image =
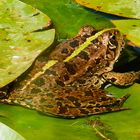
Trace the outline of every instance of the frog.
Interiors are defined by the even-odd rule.
[[[131,94],[126,94],[119,98],[115,97],[109,93],[105,90],[105,86],[109,83],[113,85],[122,86],[129,86],[136,82],[140,79],[140,71],[135,72],[135,71],[126,72],[122,73],[113,71],[114,65],[118,59],[125,45],[125,40],[123,36],[118,29],[114,28],[106,29],[98,31],[91,25],[86,25],[81,28],[79,32],[74,38],[68,39],[61,43],[56,46],[52,51],[45,62],[43,62],[36,60],[31,70],[25,76],[21,81],[16,82],[15,87],[8,93],[6,97],[0,100],[1,103],[5,103],[9,104],[20,105],[27,108],[35,110],[42,113],[46,115],[50,115],[58,117],[68,118],[72,118],[83,117],[98,114],[110,112],[114,112],[128,109],[127,107],[123,107],[124,102],[125,102]]]

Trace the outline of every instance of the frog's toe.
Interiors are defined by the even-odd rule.
[[[125,95],[118,99],[117,100],[119,108],[120,107],[122,107],[125,101],[129,98],[131,94],[125,94]],[[123,108],[123,110],[124,110],[124,109]]]

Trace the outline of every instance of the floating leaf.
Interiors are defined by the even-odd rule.
[[[22,136],[12,129],[0,122],[0,140],[7,140],[8,137],[8,140],[25,140]]]
[[[140,1],[138,0],[108,0],[110,1],[104,0],[76,0],[76,2],[86,7],[99,11],[107,13],[116,15],[124,17],[133,18],[135,18],[140,19]]]
[[[1,0],[0,3],[0,56],[0,87],[2,87],[6,85],[15,79],[29,68],[37,56],[48,47],[51,45],[54,39],[54,35],[55,33],[54,29],[47,30],[47,28],[50,24],[50,19],[49,17],[38,10],[17,0]]]
[[[131,42],[137,46],[139,46],[140,48],[140,20],[112,20],[112,22],[125,36],[126,34],[126,38],[131,41]]]
[[[100,15],[98,15],[90,11],[85,10],[85,9],[74,2],[74,0],[52,0],[54,1],[46,0],[39,0],[41,1],[33,0],[23,0],[21,1],[26,2],[28,3],[39,9],[45,13],[47,13],[51,18],[52,19],[55,26],[58,39],[70,38],[76,35],[78,30],[83,26],[86,25],[93,25],[96,29],[100,29],[112,27],[112,26],[111,22],[107,19]]]

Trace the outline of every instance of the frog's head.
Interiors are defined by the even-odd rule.
[[[79,35],[82,37],[89,37],[95,34],[97,31],[94,27],[90,25],[85,25],[87,26],[83,26],[80,30],[78,34]]]

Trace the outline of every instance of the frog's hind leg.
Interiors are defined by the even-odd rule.
[[[96,106],[92,107],[92,105],[90,106],[85,107],[81,108],[79,108],[79,109],[81,113],[78,117],[93,115],[104,113],[113,112],[121,111],[131,109],[127,107],[122,107],[125,101],[129,98],[130,94],[127,94],[122,97],[115,100],[117,101],[113,100],[115,101],[111,103],[108,103],[108,105],[98,105],[98,104],[97,102]]]
[[[53,91],[53,93],[57,94],[58,96],[53,98],[54,105],[53,103],[52,105],[52,101],[49,101],[49,106],[52,107],[47,109],[46,106],[43,106],[39,109],[39,111],[49,113],[58,116],[69,118],[73,118],[80,117],[97,114],[109,112],[112,112],[124,110],[129,109],[127,108],[122,107],[124,102],[127,100],[130,95],[128,94],[120,98],[118,98],[112,97],[107,95],[105,91],[101,90],[91,90],[87,89],[81,90],[62,89],[62,90]],[[43,105],[43,104],[45,105],[45,103],[41,104]]]
[[[88,89],[82,88],[84,89],[77,89],[69,88],[63,87],[65,88],[55,89],[49,89],[49,91],[41,94],[18,94],[14,93],[10,95],[8,99],[2,99],[0,102],[11,104],[15,104],[23,106],[32,109],[36,110],[44,114],[49,114],[61,117],[69,118],[73,118],[86,116],[96,114],[118,111],[122,110],[127,109],[122,107],[124,102],[126,101],[129,96],[128,94],[124,96],[121,98],[117,98],[110,96],[107,95],[105,91],[98,89]]]
[[[122,73],[114,72],[109,72],[105,73],[102,75],[105,80],[115,85],[122,86],[127,86],[131,85],[135,82],[139,81],[140,79],[140,71],[135,72],[133,71],[129,72]]]

